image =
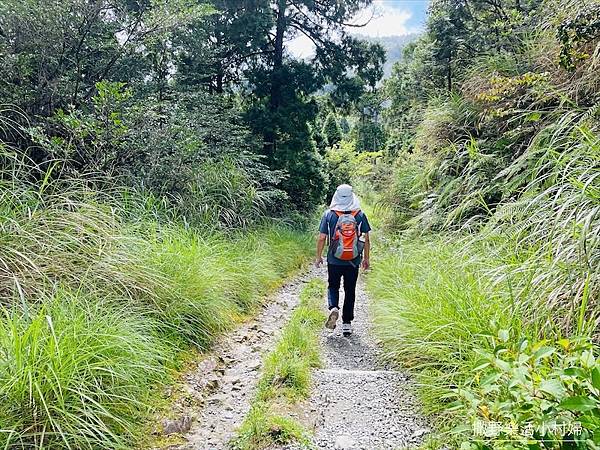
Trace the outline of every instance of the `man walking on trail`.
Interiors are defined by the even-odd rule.
[[[344,290],[344,301],[342,315],[342,331],[344,336],[350,336],[352,332],[351,322],[354,318],[355,293],[361,261],[363,269],[368,269],[370,249],[369,233],[371,229],[366,216],[360,209],[360,203],[358,198],[353,192],[352,186],[344,184],[337,187],[329,208],[322,217],[319,229],[320,233],[317,241],[316,258],[315,265],[320,266],[323,262],[322,255],[326,241],[330,241],[327,256],[328,278],[328,299],[329,315],[325,325],[327,328],[334,329],[339,316],[339,293],[342,277]]]

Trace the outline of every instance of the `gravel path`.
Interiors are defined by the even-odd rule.
[[[227,444],[243,421],[250,408],[250,403],[254,398],[263,356],[272,349],[292,310],[299,303],[299,295],[305,283],[319,275],[319,269],[312,268],[307,271],[284,286],[267,300],[264,307],[254,319],[221,336],[213,345],[214,351],[207,357],[198,363],[185,377],[183,389],[186,395],[180,396],[173,406],[173,419],[163,421],[161,429],[181,435],[186,444],[168,446],[171,450],[223,450],[228,448]]]
[[[363,283],[359,280],[355,309],[354,334],[347,338],[343,337],[340,329],[342,321],[333,332],[324,329],[321,338],[324,367],[313,372],[313,390],[310,401],[311,407],[319,412],[313,442],[318,449],[358,449],[373,450],[417,447],[429,430],[426,421],[418,414],[418,404],[411,392],[411,381],[406,374],[393,370],[380,361],[379,355],[380,351],[372,335],[368,311],[368,297],[365,292]]]
[[[393,370],[381,362],[379,356],[380,350],[372,336],[368,312],[368,300],[363,283],[359,280],[355,309],[354,334],[347,338],[341,335],[341,320],[333,332],[324,328],[320,339],[323,357],[323,368],[313,371],[312,381],[313,385],[311,397],[300,406],[297,418],[313,431],[313,447],[320,449],[346,449],[383,450],[416,447],[428,432],[427,422],[417,413],[418,405],[411,392],[411,382],[406,374]],[[173,450],[225,450],[250,408],[250,403],[254,397],[263,355],[272,349],[291,312],[299,302],[299,295],[305,283],[316,277],[326,278],[326,268],[312,268],[282,288],[266,302],[264,309],[251,321],[220,337],[214,345],[214,352],[194,366],[184,378],[183,389],[184,395],[178,394],[172,408],[172,418],[163,420],[161,426],[164,434],[175,433],[183,437],[184,444],[169,446]],[[297,446],[291,445],[278,450],[298,450]]]

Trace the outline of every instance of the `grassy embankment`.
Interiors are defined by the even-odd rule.
[[[283,444],[291,442],[307,443],[308,436],[302,425],[293,420],[285,411],[293,410],[295,404],[309,395],[311,369],[320,365],[318,334],[325,318],[322,309],[322,301],[326,284],[321,280],[315,279],[305,286],[300,295],[300,304],[294,311],[289,322],[284,328],[275,349],[265,357],[257,393],[249,413],[239,431],[232,447],[242,450],[252,450],[266,448],[274,444]]]
[[[527,448],[528,440],[521,435],[500,434],[499,440],[472,435],[474,420],[479,420],[539,428],[544,424],[563,423],[568,427],[576,422],[583,423],[584,433],[578,436],[553,431],[535,434],[534,442],[547,441],[551,449],[564,440],[574,440],[585,448],[592,448],[599,436],[600,374],[596,348],[592,342],[596,324],[588,282],[595,269],[583,278],[588,280],[573,299],[564,295],[557,301],[552,301],[557,286],[563,287],[583,276],[570,265],[560,265],[556,256],[545,254],[543,245],[518,252],[507,252],[506,238],[489,233],[414,236],[410,231],[402,237],[384,236],[375,247],[372,272],[367,279],[368,290],[375,299],[373,309],[377,332],[388,357],[415,374],[425,411],[433,414],[439,433],[427,444],[433,449],[449,442],[459,447],[463,441],[469,449],[492,448]],[[547,266],[555,276],[549,278],[545,270]]]
[[[426,408],[431,412],[440,412],[444,407],[439,402],[440,397],[447,393],[450,386],[455,386],[462,381],[477,358],[475,349],[482,344],[482,333],[494,333],[493,326],[497,329],[511,328],[532,338],[537,334],[536,323],[526,326],[522,322],[522,314],[504,285],[495,285],[482,274],[491,262],[476,253],[466,252],[460,243],[453,244],[441,237],[431,237],[427,239],[406,239],[393,242],[376,253],[372,270],[367,279],[367,288],[375,300],[373,310],[378,337],[383,341],[387,356],[418,372]]]
[[[578,335],[565,335],[560,329],[561,316],[553,320],[553,312],[543,304],[529,303],[518,297],[512,287],[518,283],[510,277],[500,280],[490,276],[501,264],[482,248],[478,250],[461,241],[455,242],[441,237],[424,239],[401,239],[382,249],[374,259],[374,268],[367,281],[368,290],[375,299],[373,309],[378,337],[382,340],[387,357],[413,372],[418,382],[418,389],[426,413],[433,413],[437,429],[447,435],[434,437],[428,445],[438,449],[442,442],[451,442],[458,447],[465,438],[463,432],[470,432],[474,419],[520,424],[565,423],[581,422],[588,433],[581,438],[585,449],[594,438],[599,425],[596,413],[600,397],[600,372],[594,348],[585,329]],[[517,448],[526,448],[527,438],[506,435]],[[557,434],[544,436],[540,434],[535,437],[558,443],[565,437]],[[506,442],[497,441],[492,448],[505,448]]]
[[[9,176],[0,182],[0,291],[2,298],[0,325],[0,448],[112,448],[131,448],[155,404],[160,387],[171,381],[179,354],[193,346],[206,350],[213,338],[259,305],[265,293],[280,284],[283,278],[302,267],[312,249],[311,236],[274,225],[247,232],[199,231],[156,211],[149,199],[101,194],[73,181],[64,186],[43,181],[31,186]]]
[[[401,233],[400,237],[387,236],[387,245],[375,256],[368,286],[375,299],[375,319],[389,356],[417,374],[426,409],[440,413],[440,430],[459,424],[458,434],[441,439],[453,446],[470,449],[600,448],[600,366],[598,359],[600,280],[600,139],[598,115],[597,35],[576,43],[584,56],[571,66],[567,63],[576,45],[569,40],[590,23],[597,24],[597,11],[587,14],[582,4],[549,4],[534,10],[531,35],[517,37],[518,46],[473,58],[449,95],[441,92],[404,102],[412,71],[417,75],[412,82],[420,83],[419,69],[435,60],[424,50],[437,35],[437,29],[428,28],[420,47],[392,79],[388,94],[400,105],[392,127],[404,140],[397,153],[382,158],[390,164],[374,165],[370,182],[378,188],[386,226]],[[473,426],[476,419],[502,428],[487,437]],[[567,430],[578,421],[583,427],[578,435],[550,425],[566,425]]]

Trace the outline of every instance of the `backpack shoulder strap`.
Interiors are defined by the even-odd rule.
[[[352,215],[355,217],[357,224],[358,234],[359,236],[362,235],[362,217],[364,216],[361,210],[355,210],[357,211],[353,211]]]
[[[328,244],[329,245],[331,238],[332,234],[331,229],[331,223],[333,216],[333,214],[337,214],[337,212],[331,209],[327,211],[326,216],[327,226],[328,230],[328,234],[327,238]]]

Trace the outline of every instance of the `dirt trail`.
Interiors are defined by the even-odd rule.
[[[313,372],[313,388],[309,406],[319,412],[313,442],[318,449],[360,449],[371,450],[409,448],[418,446],[429,430],[426,422],[418,413],[418,405],[411,391],[411,381],[406,374],[394,370],[381,362],[380,351],[373,337],[368,309],[368,299],[362,280],[358,283],[355,307],[354,334],[347,338],[341,335],[341,320],[334,332],[324,329],[321,336],[321,343],[324,363],[322,368]]]
[[[186,376],[184,387],[185,395],[174,405],[175,419],[163,424],[163,428],[168,428],[181,433],[186,441],[184,445],[170,446],[174,450],[222,450],[228,448],[227,444],[234,435],[250,408],[250,403],[254,397],[263,356],[272,349],[291,312],[299,301],[299,295],[305,283],[318,276],[317,269],[311,268],[284,286],[266,301],[265,306],[255,318],[220,337],[214,344],[214,352],[200,363]]]
[[[407,375],[384,365],[378,356],[380,351],[372,336],[368,312],[368,300],[363,283],[358,282],[354,334],[348,338],[341,336],[340,323],[334,332],[324,329],[321,336],[323,367],[313,372],[311,396],[301,408],[302,422],[312,427],[314,447],[321,449],[353,449],[378,450],[416,447],[428,430],[426,422],[418,415],[416,402],[411,392],[411,383]],[[177,420],[163,425],[176,428],[182,424],[186,444],[170,447],[179,450],[224,450],[249,410],[256,388],[262,358],[274,345],[293,308],[298,304],[300,292],[305,283],[316,277],[326,278],[326,269],[312,268],[285,286],[267,302],[266,306],[256,318],[220,338],[215,344],[215,353],[203,361],[187,376],[185,387],[189,403],[179,401],[175,407]],[[293,445],[281,448],[289,450],[299,448]]]

